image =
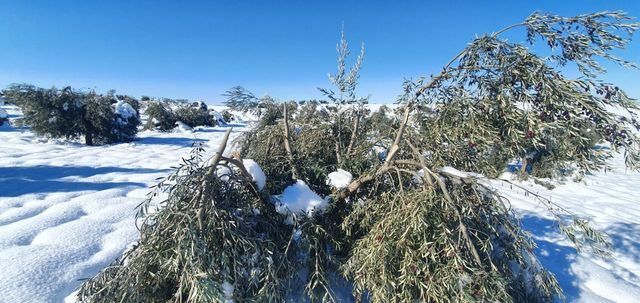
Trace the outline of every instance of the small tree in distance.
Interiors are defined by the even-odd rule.
[[[244,112],[256,109],[259,103],[258,98],[252,93],[243,87],[241,86],[234,86],[222,95],[228,99],[223,104],[233,110]]]
[[[6,98],[21,108],[24,115],[18,122],[30,126],[33,131],[42,136],[53,138],[73,139],[83,137],[87,145],[127,142],[133,140],[137,133],[137,128],[140,123],[139,115],[135,107],[138,103],[130,97],[128,101],[117,99],[113,91],[103,95],[98,94],[92,91],[88,93],[74,90],[70,87],[45,89],[25,84],[10,85],[4,92]]]
[[[144,127],[146,129],[156,129],[162,131],[168,131],[174,128],[177,121],[177,119],[175,115],[167,102],[152,100],[153,101],[148,101],[145,113],[147,117],[147,121]]]

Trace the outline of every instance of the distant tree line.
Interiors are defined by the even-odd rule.
[[[37,135],[50,138],[76,139],[83,138],[86,145],[98,145],[132,141],[136,136],[139,128],[150,130],[171,131],[180,123],[192,128],[199,126],[211,127],[224,124],[237,118],[228,111],[219,113],[211,109],[202,101],[192,102],[186,99],[153,98],[143,95],[139,100],[130,96],[117,94],[112,90],[104,94],[100,94],[94,91],[82,91],[70,87],[46,89],[27,84],[12,84],[0,92],[3,103],[11,104],[20,107],[24,115],[15,121],[16,125],[29,126]],[[0,126],[9,122],[8,116],[3,109],[0,113]],[[145,122],[141,116],[142,111],[147,116]]]

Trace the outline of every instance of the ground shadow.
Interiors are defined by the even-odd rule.
[[[103,190],[120,187],[146,187],[146,184],[137,182],[89,182],[62,179],[66,177],[88,177],[101,174],[116,173],[143,174],[164,172],[168,170],[136,168],[106,167],[68,166],[44,166],[18,167],[0,167],[0,197],[14,197],[30,193],[68,192],[94,190]]]
[[[247,124],[232,124],[234,123],[230,124],[219,125],[219,127],[205,127],[199,126],[194,128],[195,132],[205,132],[203,133],[212,132],[219,132],[223,133],[227,131],[227,128],[231,128],[238,129],[244,128]]]
[[[226,129],[214,128],[196,128],[195,130],[194,128],[194,133],[222,133],[226,132]]]
[[[0,126],[0,132],[23,132],[28,130],[29,129],[28,127],[16,126],[14,124],[8,123],[10,124],[4,124]]]
[[[603,232],[608,236],[613,248],[615,252],[623,255],[631,259],[636,263],[640,263],[640,225],[627,223],[614,223]]]
[[[555,226],[555,221],[542,217],[531,214],[526,214],[520,219],[524,229],[531,233],[537,245],[535,252],[536,255],[544,267],[553,273],[558,281],[564,293],[567,302],[573,302],[579,299],[581,290],[578,286],[581,280],[572,272],[571,265],[575,260],[577,253],[576,249],[570,246],[566,246],[543,239],[546,236],[559,233]]]
[[[189,147],[196,143],[206,142],[210,140],[204,139],[193,138],[183,137],[167,137],[169,138],[161,137],[146,137],[144,138],[140,138],[134,141],[136,144],[159,145],[174,145],[178,146]]]
[[[226,123],[220,126],[224,127],[228,127],[241,128],[246,127],[248,123]]]

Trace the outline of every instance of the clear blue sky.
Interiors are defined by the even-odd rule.
[[[373,102],[392,102],[400,92],[403,79],[427,75],[437,70],[478,34],[489,32],[522,20],[535,10],[571,15],[602,10],[623,10],[640,18],[640,1],[372,1],[246,1],[0,1],[0,88],[10,83],[25,82],[45,87],[70,85],[81,88],[94,88],[100,91],[111,89],[138,97],[142,95],[177,98],[202,99],[212,104],[223,99],[219,95],[231,86],[242,85],[259,95],[267,93],[279,99],[320,98],[316,86],[329,87],[326,74],[335,70],[335,47],[343,21],[353,54],[357,52],[361,42],[365,42],[366,54],[361,79],[360,94],[370,94]],[[640,97],[640,72],[611,67],[607,80],[618,83],[635,97]],[[640,63],[640,32],[628,50],[620,55]],[[522,41],[523,35],[513,35],[511,40]]]

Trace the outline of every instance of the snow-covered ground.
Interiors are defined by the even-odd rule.
[[[584,253],[577,253],[563,236],[556,231],[553,220],[545,208],[532,201],[531,196],[525,198],[524,191],[512,188],[506,183],[497,180],[493,184],[509,198],[520,217],[525,228],[531,232],[538,245],[536,253],[543,264],[555,274],[563,289],[568,302],[640,302],[640,172],[626,172],[622,155],[617,155],[612,159],[613,171],[602,172],[587,176],[582,183],[568,182],[551,190],[528,182],[521,185],[546,197],[583,218],[589,219],[593,227],[607,234],[613,246],[612,257],[603,258]]]
[[[118,257],[139,235],[134,223],[137,205],[143,201],[149,191],[148,187],[156,183],[156,178],[166,176],[174,165],[191,150],[191,143],[202,140],[209,151],[215,149],[227,128],[209,128],[193,133],[189,132],[177,133],[141,132],[137,141],[130,143],[92,147],[71,143],[47,142],[39,139],[29,130],[2,126],[0,130],[0,294],[0,302],[61,302],[78,287],[83,279],[91,277]],[[13,109],[8,109],[9,115],[15,117],[18,113]],[[231,138],[235,137],[242,127],[236,127]]]
[[[41,141],[28,130],[2,126],[0,130],[0,294],[0,302],[62,302],[87,278],[91,277],[119,256],[138,236],[134,221],[137,206],[144,198],[156,178],[165,176],[173,165],[189,152],[193,141],[203,141],[210,151],[216,147],[226,128],[209,128],[194,132],[171,133],[141,132],[136,142],[95,147],[71,143]],[[609,234],[614,245],[613,255],[609,260],[578,254],[555,230],[549,215],[521,191],[510,189],[508,184],[496,180],[495,185],[506,193],[522,219],[523,224],[532,232],[539,246],[537,253],[544,264],[556,274],[569,302],[637,302],[640,298],[640,173],[626,173],[621,157],[616,157],[613,162],[615,170],[586,177],[585,183],[568,183],[550,191],[539,185],[523,184],[592,221],[595,226]],[[14,108],[7,108],[11,119],[18,114]],[[233,136],[243,129],[239,126]]]

